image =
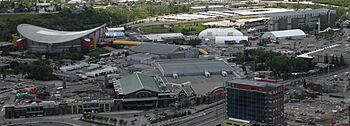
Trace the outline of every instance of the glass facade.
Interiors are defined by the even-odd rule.
[[[227,84],[227,113],[229,117],[234,118],[264,123],[268,125],[285,125],[284,121],[283,112],[284,111],[283,104],[283,91],[278,88],[273,88],[273,91],[266,92],[262,91],[242,89],[231,87],[231,84]]]

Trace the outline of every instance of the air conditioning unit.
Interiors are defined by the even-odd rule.
[[[207,72],[204,72],[205,77],[209,78],[210,77],[210,73],[206,71]]]
[[[178,74],[174,73],[173,76],[174,79],[177,79],[178,78]]]
[[[221,73],[223,77],[226,77],[227,76],[227,72],[226,71],[222,71]]]
[[[163,91],[164,91],[168,88],[164,85],[163,85],[159,87],[161,88],[160,89]]]

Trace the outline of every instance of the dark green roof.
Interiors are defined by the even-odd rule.
[[[140,73],[134,73],[134,74],[127,76],[126,76],[119,80],[119,81],[121,85],[122,92],[120,93],[127,94],[132,93],[138,91],[142,89],[144,89],[156,92],[161,92],[157,83],[157,79],[154,77],[144,75]]]
[[[194,91],[191,86],[190,84],[183,84],[183,89],[187,96],[189,96],[193,94],[194,92]]]

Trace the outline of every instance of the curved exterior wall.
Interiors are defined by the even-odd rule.
[[[75,50],[80,51],[82,47],[81,44],[81,40],[79,39],[73,41],[61,43],[54,44],[50,44],[44,43],[34,42],[28,39],[26,39],[25,42],[25,47],[28,51],[32,52],[45,53],[58,53],[63,52],[69,50]]]
[[[79,51],[82,50],[83,46],[82,45],[82,41],[85,39],[90,39],[95,38],[97,43],[101,42],[104,36],[105,30],[105,29],[104,25],[99,28],[86,35],[82,36],[81,36],[78,38],[63,42],[49,42],[51,41],[45,42],[40,42],[32,40],[29,38],[27,38],[20,33],[20,38],[22,38],[24,42],[24,48],[30,52],[43,53],[59,53],[70,50],[75,50]]]
[[[274,34],[270,32],[268,32],[264,33],[261,37],[261,38],[266,39],[276,40],[277,38]]]
[[[213,40],[216,38],[214,37],[221,36],[243,36],[243,33],[233,28],[208,28],[210,29],[206,29],[201,32],[200,32],[198,37],[201,39],[208,39]]]

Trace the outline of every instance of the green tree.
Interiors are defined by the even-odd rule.
[[[96,27],[106,23],[112,22],[112,25],[117,25],[153,16],[163,15],[173,13],[177,13],[188,12],[191,5],[147,5],[139,7],[131,7],[126,9],[122,7],[109,7],[106,9],[97,8],[93,8],[89,6],[85,8],[86,10],[79,14],[71,13],[70,9],[64,7],[59,13],[43,14],[35,14],[31,13],[26,14],[22,14],[19,17],[18,14],[0,14],[0,41],[7,41],[11,39],[11,33],[15,33],[17,25],[25,23],[27,24],[31,24],[53,29],[61,30],[76,31],[84,30]],[[0,12],[3,7],[1,6],[11,6],[9,5],[1,5],[4,2],[1,2],[0,6]],[[22,6],[33,6],[31,5],[24,5]]]
[[[120,119],[119,121],[119,125],[122,126],[124,124],[124,120]]]
[[[171,28],[169,29],[169,33],[171,33],[175,31],[173,30],[175,29]]]
[[[284,56],[275,56],[277,57],[273,57],[269,64],[270,68],[272,68],[273,72],[279,77],[281,77],[281,74],[285,74],[289,73],[290,70],[288,69],[290,68],[286,67],[290,65],[290,61],[289,61],[288,57]]]
[[[331,64],[334,64],[335,63],[335,59],[334,55],[332,55],[331,60]]]
[[[35,61],[30,64],[25,66],[27,68],[23,71],[27,74],[28,74],[28,77],[31,78],[39,80],[47,80],[51,79],[53,70],[52,69],[50,66],[41,61]]]
[[[334,64],[337,66],[339,65],[339,59],[337,55],[335,58]]]
[[[327,63],[328,65],[329,61],[328,55],[327,53],[324,57],[324,63]]]
[[[340,57],[340,65],[345,65],[343,54],[341,54]]]

